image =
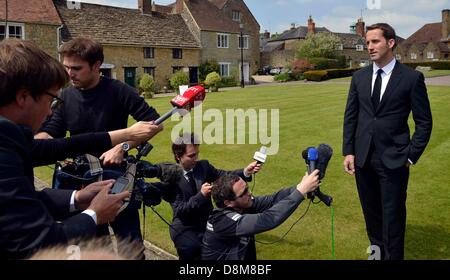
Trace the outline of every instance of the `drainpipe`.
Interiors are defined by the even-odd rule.
[[[61,56],[58,51],[60,46],[61,36],[61,29],[62,29],[64,25],[60,25],[57,29],[57,45],[56,47],[58,55],[58,60],[61,61]]]

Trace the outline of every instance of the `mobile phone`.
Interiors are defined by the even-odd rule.
[[[129,179],[125,177],[121,177],[117,178],[111,190],[111,193],[114,194],[120,193],[124,191],[129,182]]]

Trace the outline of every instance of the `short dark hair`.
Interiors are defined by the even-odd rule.
[[[104,56],[103,49],[102,45],[92,39],[88,37],[77,37],[60,46],[58,51],[60,55],[67,56],[76,56],[88,62],[90,66],[94,65],[98,60],[102,64],[104,60]]]
[[[378,29],[382,30],[383,36],[386,40],[387,41],[391,39],[392,39],[396,42],[395,43],[392,49],[393,50],[396,48],[397,44],[396,33],[393,27],[386,23],[377,23],[367,27],[367,31]]]
[[[215,202],[218,207],[223,208],[227,205],[223,204],[225,200],[236,200],[236,195],[233,189],[233,185],[242,178],[237,175],[233,173],[229,172],[224,175],[220,177],[213,183],[212,190],[212,196]]]
[[[10,104],[15,100],[17,92],[21,89],[28,90],[33,99],[37,100],[39,96],[43,95],[47,91],[53,87],[62,88],[68,83],[69,79],[68,75],[64,67],[60,62],[43,51],[34,42],[11,38],[0,41],[0,107]]]
[[[198,146],[199,146],[200,143],[198,137],[193,133],[184,133],[180,135],[176,138],[176,139],[172,144],[172,150],[176,162],[179,163],[178,157],[182,157],[185,153],[186,151],[186,147],[188,144],[192,144]]]

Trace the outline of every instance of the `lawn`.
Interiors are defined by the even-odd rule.
[[[280,109],[280,146],[278,154],[269,156],[263,170],[257,175],[254,195],[269,194],[284,187],[296,184],[305,173],[305,164],[299,153],[306,147],[326,143],[333,147],[334,153],[321,188],[323,192],[333,196],[335,251],[335,259],[367,259],[366,250],[369,244],[365,233],[364,222],[353,177],[344,174],[341,154],[343,114],[349,85],[321,84],[303,84],[299,85],[281,85],[277,87],[258,87],[208,94],[202,110],[217,109],[221,110],[239,108],[246,109]],[[447,170],[450,166],[450,87],[428,86],[434,120],[433,135],[427,148],[418,164],[412,167],[408,192],[408,209],[405,257],[409,259],[450,259],[450,183],[450,174]],[[258,259],[332,259],[331,224],[331,209],[321,203],[310,207],[308,214],[293,228],[283,241],[271,245],[257,244]],[[243,167],[251,161],[254,153],[261,145],[210,145],[202,144],[200,158],[207,159],[217,167],[224,169],[234,169]],[[146,211],[145,238],[155,244],[175,254],[169,235],[168,228],[148,207]],[[163,132],[152,140],[154,148],[147,159],[152,162],[172,161],[170,146],[170,134],[175,122],[167,121]],[[274,241],[281,237],[305,211],[307,203],[302,203],[296,212],[281,226],[271,231],[257,235],[257,241],[268,242]],[[149,103],[162,114],[170,108],[170,97],[150,99]],[[170,222],[172,213],[169,205],[164,202],[155,209]],[[48,179],[49,168],[40,168],[37,174]]]
[[[430,78],[434,77],[445,76],[450,75],[450,70],[430,70],[432,71],[427,71],[423,72],[425,78]],[[330,81],[351,81],[351,77],[346,77],[342,78],[338,78],[329,80]]]

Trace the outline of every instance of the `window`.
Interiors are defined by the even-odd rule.
[[[401,54],[396,54],[395,56],[396,60],[400,61],[402,57],[401,58]]]
[[[410,53],[410,59],[412,60],[416,60],[417,58],[417,54],[415,53]]]
[[[356,45],[356,51],[364,51],[364,46],[362,45]]]
[[[238,48],[241,49],[249,49],[249,36],[247,35],[242,36],[238,35],[238,39],[239,43]]]
[[[154,77],[155,77],[155,67],[144,67],[144,73],[146,73]]]
[[[427,58],[430,59],[434,59],[434,52],[427,52]]]
[[[173,69],[173,73],[175,73],[182,70],[184,68],[180,66],[174,66],[172,67]]]
[[[337,44],[336,46],[336,50],[342,51],[343,49],[343,44]]]
[[[144,47],[144,59],[150,59],[154,58],[154,48],[152,47]]]
[[[240,22],[241,20],[241,15],[240,11],[234,10],[232,12],[232,19],[233,21],[237,21]]]
[[[182,49],[174,48],[173,51],[173,58],[176,59],[182,59]]]
[[[229,48],[229,34],[217,34],[218,43],[217,46],[219,48]]]
[[[220,72],[220,76],[225,77],[230,76],[230,63],[222,62],[220,64],[219,62]]]
[[[24,39],[24,25],[22,24],[14,24],[8,23],[8,28],[5,28],[4,22],[2,26],[0,23],[0,40],[2,40],[6,38],[15,38]]]

